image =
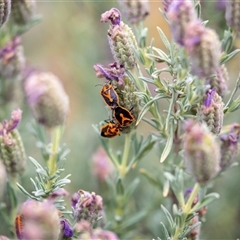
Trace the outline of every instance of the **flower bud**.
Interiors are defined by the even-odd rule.
[[[191,66],[193,74],[194,74],[201,78],[208,77],[216,72],[218,68],[220,63],[221,49],[221,44],[219,40],[218,36],[215,31],[209,28],[204,27],[200,21],[194,21],[186,27],[186,32],[185,36],[184,45],[190,58]]]
[[[239,153],[240,146],[238,142],[239,138],[239,132],[234,132],[234,128],[232,131],[226,134],[222,135],[221,134],[220,140],[221,138],[221,159],[220,166],[222,170],[224,170],[231,166],[236,160],[236,157]]]
[[[26,157],[25,152],[21,138],[20,134],[16,128],[19,123],[21,119],[21,110],[19,109],[12,112],[12,116],[10,121],[4,121],[2,125],[0,125],[0,158],[2,159],[5,166],[6,170],[9,175],[14,177],[18,174],[22,174],[25,169]]]
[[[118,0],[118,2],[123,11],[124,14],[127,18],[132,24],[137,23],[144,20],[149,14],[149,4],[148,0],[136,0],[138,1],[128,0],[126,1]]]
[[[222,96],[222,97],[226,94],[228,89],[227,82],[229,81],[229,77],[227,69],[225,66],[226,65],[222,65],[218,67],[215,74],[214,74],[208,78],[207,79],[207,83],[212,87],[210,88],[215,88],[218,95]]]
[[[227,23],[227,25],[233,29],[236,33],[239,38],[240,34],[240,1],[238,0],[230,0],[226,1],[226,9],[225,16]]]
[[[167,8],[167,18],[169,19],[170,23],[171,30],[174,40],[179,44],[183,46],[184,44],[184,38],[186,30],[186,28],[188,28],[189,23],[196,20],[197,18],[193,3],[192,1],[180,0],[178,1],[172,1],[171,4],[166,6]]]
[[[200,123],[205,122],[211,132],[217,135],[220,133],[222,127],[224,114],[223,110],[224,106],[224,104],[221,97],[216,93],[216,89],[208,90],[204,99],[203,105],[201,105],[198,109],[197,114],[197,118]]]
[[[3,78],[14,78],[20,76],[25,65],[25,60],[23,52],[23,48],[21,44],[21,41],[19,37],[15,37],[0,49],[0,77]]]
[[[27,101],[30,108],[34,117],[38,122],[46,127],[52,128],[53,127],[64,124],[69,110],[69,101],[68,97],[63,88],[58,78],[51,73],[46,72],[34,72],[25,80],[24,85],[24,89]]]
[[[86,220],[93,224],[98,220],[101,215],[101,212],[103,209],[102,197],[98,195],[96,195],[93,191],[92,193],[82,190],[80,190],[78,191],[79,197],[77,204],[75,205],[74,212],[74,217],[76,221]]]
[[[33,200],[28,200],[21,206],[20,213],[22,217],[21,235],[17,230],[17,235],[18,239],[58,239],[60,231],[60,221],[58,211],[52,203],[46,200],[42,202],[40,202]]]
[[[109,176],[113,169],[113,166],[109,158],[103,148],[99,148],[95,154],[93,156],[93,173],[96,178],[102,182],[105,181],[108,176]]]
[[[110,27],[108,31],[108,39],[112,54],[114,58],[114,59],[118,64],[123,66],[128,69],[132,69],[135,67],[136,63],[136,58],[134,53],[134,49],[137,50],[138,48],[136,40],[134,35],[131,29],[125,24],[121,21],[121,18],[119,10],[115,8],[112,8],[112,9],[106,12],[101,15],[101,22],[106,22],[110,21]]]
[[[10,14],[11,8],[11,0],[0,0],[0,27],[6,22],[7,22],[8,19]]]
[[[209,130],[205,124],[198,124],[193,121],[194,120],[190,120],[185,123],[184,130],[186,131],[186,135],[185,135],[183,148],[184,150],[184,159],[186,168],[189,173],[194,176],[196,181],[201,184],[206,184],[210,179],[214,177],[219,170],[220,156],[220,150],[219,146],[216,141],[215,137]]]
[[[35,10],[35,0],[20,0],[22,1],[16,0],[12,0],[12,9],[11,9],[14,22],[19,25],[24,25],[28,23],[32,18],[34,16]]]

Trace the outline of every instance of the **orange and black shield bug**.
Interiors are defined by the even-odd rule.
[[[100,93],[101,93],[102,96],[105,102],[109,107],[113,109],[115,108],[119,105],[119,101],[118,96],[111,83],[106,83],[103,87]]]
[[[125,108],[118,106],[114,109],[113,113],[114,117],[121,127],[125,127],[129,125],[135,121],[135,119],[131,112]]]
[[[114,136],[120,135],[120,129],[121,129],[118,124],[112,123],[114,122],[110,122],[102,126],[100,132],[101,130],[101,135],[102,137],[111,138],[116,137]]]
[[[24,219],[23,215],[19,214],[15,219],[15,228],[16,234],[18,238],[19,239],[23,239],[23,231]]]

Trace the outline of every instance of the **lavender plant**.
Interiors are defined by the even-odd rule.
[[[71,183],[69,175],[64,174],[67,156],[69,151],[64,143],[64,130],[69,111],[69,98],[57,76],[51,73],[25,68],[25,59],[19,36],[39,21],[34,12],[35,5],[33,1],[14,1],[2,1],[2,10],[0,36],[0,87],[1,120],[0,129],[0,185],[1,213],[9,227],[9,238],[26,239],[100,239],[104,240],[131,239],[138,239],[146,237],[140,227],[159,210],[163,213],[155,223],[160,236],[151,236],[160,239],[200,239],[203,221],[210,203],[220,196],[211,189],[217,178],[235,164],[239,150],[240,123],[224,124],[224,117],[240,109],[240,99],[235,97],[240,83],[240,77],[236,80],[234,89],[229,93],[228,86],[230,82],[226,65],[240,50],[232,48],[239,31],[238,0],[226,1],[226,21],[229,27],[221,40],[215,31],[208,26],[208,22],[201,19],[201,3],[195,0],[187,1],[163,1],[163,8],[160,12],[169,24],[173,38],[170,42],[162,29],[156,27],[166,51],[154,46],[153,39],[149,43],[147,29],[144,25],[144,20],[150,13],[148,1],[118,1],[121,9],[111,8],[101,15],[100,22],[110,24],[106,36],[114,62],[105,67],[101,62],[94,65],[95,77],[103,79],[101,97],[108,110],[102,123],[92,125],[101,143],[101,148],[94,156],[93,173],[105,187],[99,193],[84,189],[84,183],[71,194],[71,210],[66,206],[69,194],[66,190],[66,185]],[[21,119],[20,101],[9,99],[8,91],[17,87],[20,82],[22,89],[22,93],[35,121],[28,125],[28,129],[35,137],[41,152],[42,160],[31,156],[27,159],[35,168],[35,176],[30,178],[32,189],[27,189],[20,181],[20,177],[28,166],[26,162],[26,152],[18,129]],[[139,175],[146,177],[149,185],[161,195],[145,207],[139,207],[140,199],[135,200],[134,195],[141,187]],[[142,161],[151,161],[149,154],[158,148],[160,155],[155,167],[157,174],[155,175],[146,168],[139,168]],[[140,125],[143,121],[151,127],[152,132],[142,137]],[[117,151],[113,144],[116,138],[125,139],[121,151]],[[132,26],[122,20],[121,11]],[[131,174],[135,176],[129,185],[128,178]],[[18,201],[23,194],[27,199],[23,202]],[[11,120],[4,120],[12,111]]]

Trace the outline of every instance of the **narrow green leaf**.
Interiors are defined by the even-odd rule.
[[[139,146],[141,146],[140,149],[138,149],[137,153],[134,155],[133,160],[131,160],[130,166],[136,162],[141,160],[153,147],[155,144],[157,140],[158,139],[156,139],[151,135],[149,135],[147,139]]]
[[[163,96],[159,94],[158,94],[148,102],[144,105],[146,106],[144,106],[139,114],[138,121],[137,119],[136,126],[139,124],[143,117],[148,111],[153,103],[158,100],[164,97],[165,96]]]
[[[36,198],[37,197],[41,197],[46,195],[45,191],[42,190],[42,189],[38,189],[40,190],[34,191],[33,192]]]
[[[125,192],[125,199],[123,200],[128,201],[131,196],[138,186],[140,182],[140,180],[141,179],[137,178],[133,180],[127,188]]]
[[[171,64],[171,62],[169,58],[163,54],[163,51],[162,51],[157,54],[159,55],[152,54],[148,54],[146,55],[148,58],[157,62],[165,62],[169,64],[170,66]]]
[[[234,51],[228,54],[221,59],[220,63],[223,64],[224,64],[233,58],[234,56],[240,52],[240,49],[235,49]]]
[[[204,207],[208,205],[213,201],[216,199],[217,199],[221,196],[217,193],[209,193],[211,194],[207,194],[200,203],[197,203],[192,210],[192,212],[198,211],[199,210]]]
[[[183,232],[183,233],[179,235],[179,239],[183,239],[185,237],[190,233],[193,231],[191,230],[195,230],[194,229],[201,226],[201,222],[198,222],[194,224],[187,228],[187,230]]]
[[[32,183],[36,191],[37,189],[38,191],[38,188],[35,182],[31,177],[30,180]]]
[[[143,118],[142,120],[146,122],[150,125],[157,130],[159,130],[160,126],[159,122],[155,119],[153,119]]]
[[[153,178],[153,174],[149,172],[145,169],[141,169],[143,168],[139,169],[139,172],[145,177],[146,177],[147,180],[153,185],[157,187],[161,186],[160,185],[160,183],[154,176]]]
[[[39,199],[35,197],[28,192],[18,183],[16,183],[17,186],[20,190],[21,191],[27,196],[32,199],[37,200]]]
[[[175,224],[175,223],[171,215],[167,209],[162,205],[161,206],[161,207],[168,221],[171,228],[174,228]]]
[[[162,237],[161,239],[164,240],[169,240],[170,238],[169,234],[164,224],[161,222],[160,225],[160,233]]]
[[[47,170],[41,169],[36,169],[36,172],[46,177],[48,177],[49,176],[47,172],[45,171]]]
[[[155,81],[153,79],[145,77],[140,77],[138,78],[148,83],[155,84]]]
[[[169,52],[170,52],[171,48],[171,45],[166,36],[162,30],[161,28],[157,27],[158,32],[163,43]]]
[[[36,169],[40,169],[44,171],[44,169],[34,158],[30,157],[29,158],[30,160],[36,168]]]
[[[165,161],[169,154],[172,148],[173,140],[173,134],[170,134],[170,137],[169,135],[164,149],[160,158],[160,163],[163,163]]]
[[[139,97],[139,98],[145,100],[143,101],[148,101],[149,100],[149,96],[145,93],[141,92],[134,92],[135,95]]]
[[[123,222],[121,226],[124,229],[129,228],[138,223],[148,214],[148,210],[145,210],[145,209],[141,211],[134,215],[135,216],[130,217]]]
[[[124,195],[124,187],[122,181],[122,180],[120,177],[117,182],[116,187],[117,195],[122,195],[120,196]]]
[[[164,172],[164,174],[165,178],[169,180],[171,182],[173,182],[175,179],[175,177],[172,173],[168,172]]]

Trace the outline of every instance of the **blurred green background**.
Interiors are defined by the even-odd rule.
[[[28,64],[44,71],[51,71],[61,80],[70,99],[70,112],[65,130],[64,141],[71,151],[67,157],[67,161],[65,175],[71,173],[71,179],[72,183],[67,186],[70,195],[80,189],[95,192],[103,197],[104,202],[109,202],[111,198],[104,185],[98,184],[92,173],[92,157],[100,145],[99,139],[92,126],[107,118],[108,114],[100,95],[100,87],[94,85],[105,82],[101,79],[96,78],[92,65],[99,63],[106,65],[113,61],[108,44],[107,37],[108,24],[100,23],[100,15],[112,7],[118,7],[117,1],[63,1],[43,2],[39,1],[37,5],[37,12],[42,15],[42,22],[25,34],[22,39]],[[235,239],[240,237],[240,181],[239,166],[227,171],[224,176],[216,180],[212,191],[220,193],[220,198],[209,206],[205,221],[202,225],[201,239]],[[148,207],[154,202],[157,210],[151,212],[150,216],[137,224],[138,233],[133,239],[151,239],[160,235],[159,223],[165,220],[160,209],[160,204],[165,204],[169,207],[167,201],[163,202],[161,191],[152,187],[146,179],[139,174],[138,169],[142,167],[146,168],[155,175],[159,174],[158,168],[160,169],[159,159],[161,148],[158,145],[146,156],[137,168],[132,170],[126,180],[126,184],[130,183],[137,175],[141,182],[137,190],[134,194],[135,206],[131,201],[127,207],[134,206],[134,210]],[[156,27],[161,27],[170,39],[170,32],[158,9],[161,5],[160,1],[150,1],[151,11],[145,25],[149,27],[149,43],[153,36],[155,46],[163,48],[162,44],[159,39]],[[30,113],[26,106],[23,106],[23,121],[20,126],[20,130],[26,149],[27,155],[33,157],[42,163],[40,152],[35,145],[35,139],[27,130],[27,124],[31,120]],[[210,2],[203,10],[204,18],[210,20],[209,26],[214,27],[221,35],[224,25],[219,26],[219,22],[224,22],[224,13],[218,10],[218,15],[208,14],[208,12],[214,11],[214,2]],[[231,81],[229,85],[233,88],[239,69],[239,55],[227,65]],[[30,192],[32,188],[29,178],[34,176],[34,170],[29,161],[28,168],[22,179],[22,183]],[[121,135],[111,140],[112,148],[117,151],[122,149],[124,139]],[[137,130],[137,134],[146,136],[149,132],[154,131],[143,121]],[[225,123],[240,122],[239,113],[226,116]],[[5,235],[4,223],[0,228],[0,233]],[[70,207],[70,196],[67,200]],[[240,43],[236,42],[236,46]]]

